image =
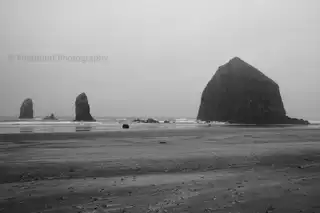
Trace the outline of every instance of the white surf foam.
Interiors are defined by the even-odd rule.
[[[82,125],[91,124],[102,124],[102,122],[83,122],[65,121],[17,121],[13,122],[0,122],[0,125],[56,125],[73,124],[78,124]]]

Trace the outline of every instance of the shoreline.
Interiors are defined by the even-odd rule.
[[[254,125],[255,126],[247,125],[223,125],[217,124],[209,126],[204,124],[192,125],[183,125],[169,124],[167,128],[162,128],[156,125],[159,124],[136,124],[142,126],[146,125],[146,128],[138,128],[122,129],[119,124],[119,128],[115,129],[103,130],[97,130],[85,129],[88,127],[90,128],[90,126],[79,126],[85,128],[78,131],[54,132],[32,132],[4,133],[0,133],[0,142],[12,141],[43,140],[57,140],[80,139],[91,139],[105,137],[125,137],[129,135],[134,136],[139,136],[140,134],[149,135],[160,135],[164,133],[168,136],[173,136],[181,132],[190,130],[200,132],[198,133],[209,131],[215,132],[219,131],[242,130],[244,131],[249,130],[254,130],[258,131],[260,129],[270,130],[277,129],[279,130],[284,129],[305,130],[305,129],[317,131],[317,128],[310,128],[310,126],[320,126],[318,125],[258,125],[260,126]],[[147,128],[151,126],[155,127],[157,128]]]

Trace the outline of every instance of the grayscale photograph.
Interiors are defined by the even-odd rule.
[[[74,0],[0,0],[0,213],[320,213],[320,83],[320,0]]]

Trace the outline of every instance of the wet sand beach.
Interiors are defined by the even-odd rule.
[[[243,127],[224,127],[220,126],[182,129],[158,129],[103,132],[53,133],[43,133],[1,134],[0,142],[0,212],[11,213],[22,212],[26,213],[47,212],[63,213],[76,212],[80,213],[125,212],[224,212],[263,213],[267,212],[282,213],[304,212],[308,213],[320,212],[319,198],[320,194],[320,132],[318,128],[298,127],[275,127],[265,128]]]

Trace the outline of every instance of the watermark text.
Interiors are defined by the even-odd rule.
[[[95,55],[89,56],[75,56],[59,54],[47,55],[31,55],[15,54],[12,54],[8,55],[8,60],[11,62],[19,61],[24,62],[34,62],[38,63],[49,62],[64,62],[83,63],[100,63],[105,62],[108,60],[108,56]]]

